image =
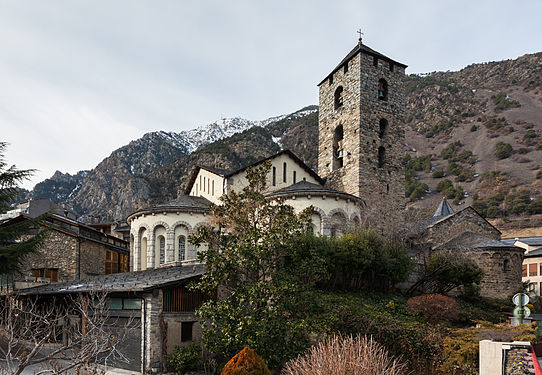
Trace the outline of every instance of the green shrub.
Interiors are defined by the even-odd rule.
[[[478,130],[480,128],[476,125],[472,125],[470,129],[471,132],[474,132]]]
[[[186,346],[175,346],[174,351],[170,354],[166,356],[166,361],[168,366],[173,370],[181,373],[182,374],[193,371],[201,370],[203,364],[201,344],[196,342],[192,342]]]
[[[437,170],[432,173],[432,177],[435,178],[441,178],[445,176],[445,172],[444,171],[440,169],[441,170]]]
[[[526,148],[519,148],[518,151],[519,154],[526,154],[530,152],[530,149]]]
[[[538,170],[536,175],[536,179],[541,179],[542,177],[542,169],[541,169],[539,170]]]
[[[496,112],[506,110],[504,109],[519,107],[521,106],[519,102],[515,100],[510,99],[506,93],[505,92],[501,92],[496,95],[494,95],[491,97],[495,105],[495,110],[498,111]]]
[[[525,146],[531,146],[535,144],[536,144],[536,139],[539,137],[534,129],[529,129],[525,134],[523,138]]]
[[[449,323],[457,319],[459,315],[459,305],[454,298],[438,294],[428,294],[410,298],[407,303],[408,310],[413,314],[420,315],[425,321],[433,323]]]
[[[498,142],[496,146],[495,152],[495,156],[499,159],[503,159],[507,158],[511,156],[513,150],[511,145],[507,143],[502,142]]]
[[[453,183],[448,179],[444,179],[438,183],[436,188],[438,192],[443,192],[452,187],[453,189]]]
[[[448,144],[441,152],[441,154],[442,158],[446,160],[451,158],[455,155],[462,145],[463,144],[459,141],[455,141],[455,142]]]
[[[329,279],[323,282],[321,286],[330,289],[348,289],[355,290],[359,289],[382,290],[387,291],[396,284],[407,279],[412,268],[413,264],[405,249],[400,243],[384,239],[371,230],[359,230],[352,233],[346,233],[339,237],[315,236],[311,234],[300,236],[295,246],[307,249],[323,256],[326,266]]]

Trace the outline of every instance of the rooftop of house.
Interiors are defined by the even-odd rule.
[[[268,197],[272,197],[284,195],[305,195],[309,194],[320,195],[341,196],[346,199],[352,199],[350,200],[360,201],[360,198],[350,194],[340,191],[336,190],[317,184],[312,183],[307,181],[301,181],[294,184],[272,192],[265,195]]]
[[[513,238],[503,239],[502,242],[514,244],[517,240],[518,241],[525,244],[529,246],[542,246],[542,237],[524,237],[522,238]]]
[[[165,203],[157,205],[147,208],[139,210],[130,214],[126,220],[129,222],[131,218],[137,215],[166,211],[176,210],[181,211],[191,211],[205,212],[209,211],[209,206],[211,202],[207,198],[196,196],[182,195],[177,198],[169,201]]]
[[[483,249],[481,248],[505,249],[516,248],[519,252],[524,250],[513,245],[506,244],[501,241],[490,238],[477,233],[469,232],[464,232],[445,243],[436,247],[435,250],[448,249]]]
[[[87,279],[68,282],[55,283],[51,283],[29,288],[19,290],[19,294],[24,295],[42,295],[99,292],[143,292],[171,285],[186,283],[191,279],[202,275],[205,271],[205,264],[186,264],[132,272],[119,273],[97,276]]]
[[[372,49],[364,44],[360,41],[332,71],[317,85],[319,86],[329,78],[333,74],[338,70],[346,63],[355,57],[359,53],[361,52],[377,58],[394,64],[401,67],[406,68],[407,65],[396,61]]]

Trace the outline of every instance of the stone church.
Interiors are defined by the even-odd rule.
[[[270,200],[280,196],[298,212],[310,206],[314,207],[312,218],[313,231],[318,234],[335,236],[360,226],[370,226],[388,237],[405,232],[404,213],[406,201],[404,194],[405,179],[403,162],[405,139],[404,119],[405,105],[404,79],[406,66],[364,45],[361,40],[319,84],[319,124],[318,175],[290,151],[285,150],[254,164],[271,161],[266,194]],[[129,216],[132,269],[136,271],[162,267],[195,260],[197,249],[187,241],[189,235],[206,222],[210,203],[218,203],[221,195],[244,188],[248,183],[246,176],[247,167],[231,171],[201,165],[194,168],[184,195],[171,202],[135,212]],[[411,240],[417,247],[437,251],[443,247],[454,248],[472,256],[486,273],[481,293],[494,297],[506,297],[521,287],[521,271],[522,253],[513,247],[500,245],[500,232],[470,207],[455,214],[446,202],[438,215],[421,222],[420,230]],[[483,252],[478,244],[485,244]],[[475,239],[467,233],[476,234]],[[469,239],[474,241],[470,247]]]

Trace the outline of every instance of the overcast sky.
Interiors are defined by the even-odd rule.
[[[209,123],[223,117],[241,117],[258,120],[293,111],[317,102],[317,83],[347,54],[357,41],[356,29],[363,28],[364,44],[408,66],[407,73],[460,69],[472,63],[512,58],[542,50],[542,2],[537,0],[505,1],[496,0],[342,1],[303,1],[289,0],[253,1],[156,0],[150,1],[0,0],[0,140],[10,142],[6,155],[8,162],[23,168],[39,168],[33,179],[24,185],[29,188],[58,170],[71,173],[92,168],[117,148],[153,130],[181,131]]]

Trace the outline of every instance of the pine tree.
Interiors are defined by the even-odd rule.
[[[36,234],[31,234],[34,228],[38,226],[43,217],[32,220],[22,220],[9,225],[4,224],[0,224],[0,275],[19,271],[25,257],[30,253],[37,251],[46,234],[43,230]],[[10,208],[10,204],[19,193],[18,184],[32,175],[35,170],[18,170],[15,165],[9,166],[4,158],[4,153],[7,146],[7,142],[0,142],[0,213],[4,213]]]

